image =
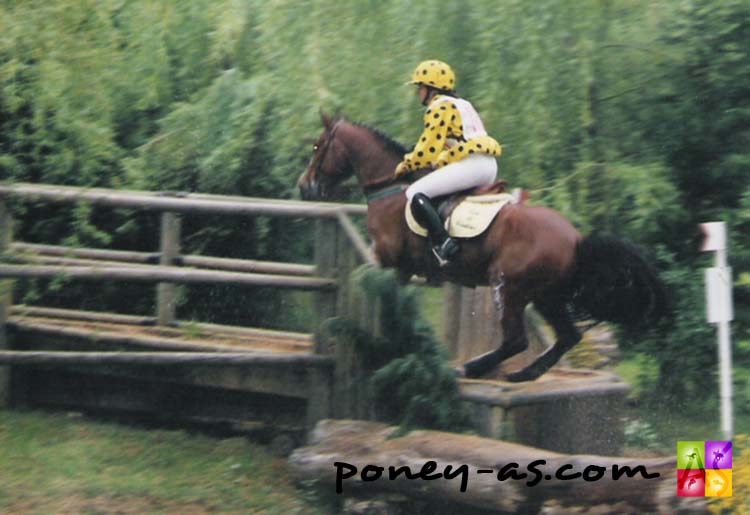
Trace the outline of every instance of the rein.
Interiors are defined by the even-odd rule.
[[[401,182],[401,179],[394,177],[389,177],[384,180],[365,185],[363,188],[366,199],[368,204],[392,196],[403,193],[408,188],[408,184]]]

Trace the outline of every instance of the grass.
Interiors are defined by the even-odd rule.
[[[297,489],[288,477],[285,459],[273,456],[262,447],[241,438],[218,439],[182,431],[135,428],[60,414],[0,410],[0,512],[45,514],[74,513],[172,514],[237,513],[279,514],[283,513],[320,514],[312,495]]]
[[[646,421],[652,426],[663,442],[673,442],[679,440],[721,440],[720,413],[718,397],[719,386],[709,395],[709,399],[696,402],[688,398],[670,399],[660,399],[651,392],[647,392],[643,382],[644,376],[653,380],[658,372],[657,367],[651,358],[643,354],[639,354],[619,362],[615,370],[631,387],[631,397],[650,399],[635,411],[638,417]],[[734,372],[736,386],[734,400],[734,434],[750,434],[750,413],[746,405],[748,397],[741,381],[736,380],[742,374],[747,375],[748,371],[739,365],[735,365]]]

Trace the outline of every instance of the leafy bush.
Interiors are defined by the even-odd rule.
[[[459,431],[469,428],[468,410],[460,398],[456,376],[448,361],[447,353],[435,336],[431,327],[421,315],[417,300],[417,290],[412,286],[400,286],[395,271],[361,267],[358,271],[356,280],[363,294],[379,307],[379,325],[383,334],[373,335],[356,326],[351,320],[340,318],[327,322],[326,330],[338,336],[338,345],[353,345],[365,366],[364,376],[357,380],[370,383],[376,416],[379,420],[400,425],[404,431],[419,428]]]

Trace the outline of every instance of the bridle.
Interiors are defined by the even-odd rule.
[[[316,179],[321,173],[321,169],[329,148],[335,137],[336,132],[342,123],[343,119],[338,119],[335,123],[329,133],[328,137],[325,142],[319,157],[315,171]]]

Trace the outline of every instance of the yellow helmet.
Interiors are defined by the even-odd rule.
[[[412,80],[405,84],[414,84],[423,85],[450,92],[454,91],[455,87],[455,74],[449,65],[441,61],[433,60],[421,61],[412,74]]]

